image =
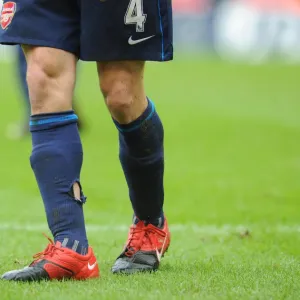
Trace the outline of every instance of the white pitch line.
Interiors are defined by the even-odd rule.
[[[235,233],[241,233],[247,230],[250,232],[261,232],[266,233],[270,232],[281,233],[300,233],[300,225],[292,225],[276,224],[272,226],[267,226],[255,224],[256,225],[236,225],[228,224],[220,226],[214,225],[181,224],[170,224],[170,232],[187,232],[191,231],[195,233],[213,236],[216,235],[223,235]],[[48,231],[47,224],[38,223],[34,224],[8,223],[0,223],[0,231],[12,231],[39,232]],[[107,232],[111,231],[116,232],[127,232],[129,228],[129,224],[127,225],[102,225],[91,224],[87,225],[87,232]]]

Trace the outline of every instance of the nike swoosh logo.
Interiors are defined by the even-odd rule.
[[[130,38],[128,40],[128,44],[130,45],[134,45],[145,41],[150,39],[154,37],[156,35],[154,35],[144,38],[136,40],[133,40],[131,35]]]
[[[163,242],[162,247],[160,253],[156,247],[156,254],[159,262],[160,262],[164,251],[165,244],[167,240],[167,235],[166,235]]]
[[[97,265],[97,261],[93,264],[91,266],[89,262],[88,264],[88,268],[89,270],[93,270],[96,266]]]

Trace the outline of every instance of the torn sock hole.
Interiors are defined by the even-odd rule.
[[[86,202],[86,198],[83,193],[81,185],[79,181],[75,181],[71,186],[69,193],[72,198],[74,198],[74,200],[83,204]]]

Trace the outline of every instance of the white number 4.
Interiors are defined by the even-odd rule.
[[[144,25],[146,21],[147,15],[143,13],[143,0],[130,0],[129,7],[128,5],[127,11],[125,17],[125,25],[134,24],[136,25],[136,31],[139,32],[144,32]]]

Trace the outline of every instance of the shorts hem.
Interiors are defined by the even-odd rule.
[[[78,51],[74,50],[74,48],[70,47],[67,46],[62,43],[56,43],[43,40],[32,39],[13,37],[4,38],[6,37],[0,37],[0,44],[7,45],[21,45],[23,44],[32,46],[36,46],[53,48],[63,50],[69,52],[78,56]]]
[[[137,61],[149,61],[164,62],[173,60],[173,53],[168,53],[162,56],[161,52],[154,53],[152,52],[142,52],[142,54],[130,54],[124,55],[124,53],[120,53],[120,55],[115,54],[113,55],[103,55],[102,58],[100,54],[98,57],[85,55],[79,55],[78,51],[74,50],[74,48],[68,46],[63,44],[64,43],[51,42],[43,40],[22,38],[14,37],[0,37],[0,44],[7,45],[20,45],[24,44],[33,46],[48,47],[63,50],[71,53],[81,58],[80,60],[89,62],[106,61],[122,61],[126,60]]]
[[[82,55],[79,60],[90,62],[94,61],[95,62],[116,61],[150,61],[161,62],[165,62],[173,60],[173,54],[171,53],[168,54],[163,57],[162,58],[161,52],[155,53],[157,54],[143,52],[142,54],[134,55],[135,54],[124,55],[124,54],[108,56],[107,54],[104,58],[100,57],[91,57]]]

